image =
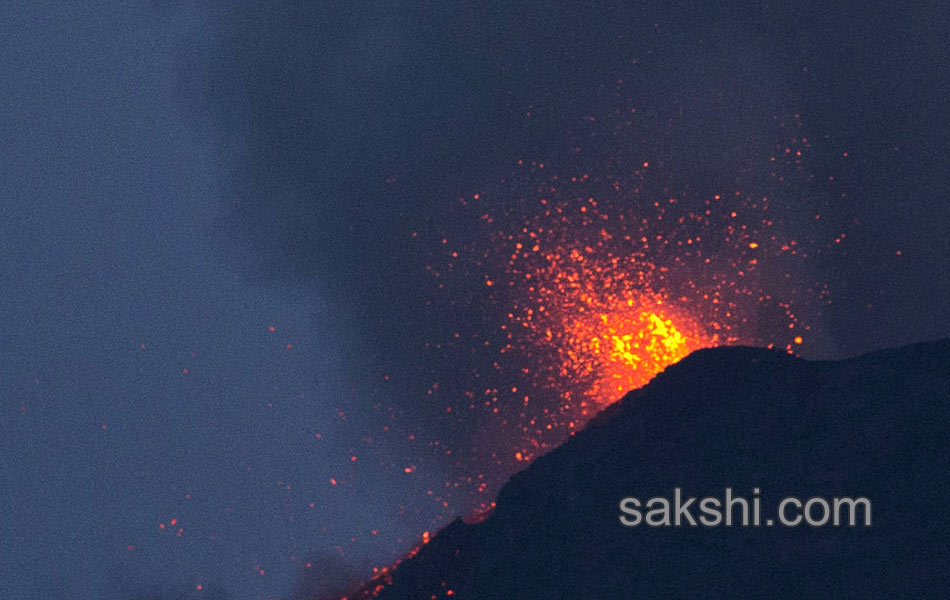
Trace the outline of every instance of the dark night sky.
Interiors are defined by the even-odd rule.
[[[429,375],[452,381],[451,362],[424,365],[423,345],[455,327],[480,328],[480,307],[427,310],[432,285],[425,268],[443,235],[471,238],[474,228],[451,216],[458,198],[499,186],[514,161],[523,158],[570,166],[569,149],[584,115],[610,113],[630,101],[670,117],[670,127],[647,128],[631,152],[663,154],[676,185],[717,188],[733,175],[736,149],[774,146],[762,125],[769,117],[799,113],[807,136],[821,142],[808,166],[820,183],[833,174],[847,197],[818,182],[806,190],[820,198],[824,221],[848,232],[847,242],[811,264],[812,275],[828,283],[832,299],[800,353],[807,357],[837,357],[950,335],[950,201],[950,50],[944,41],[950,14],[934,4],[882,3],[856,11],[827,2],[714,3],[657,9],[644,4],[470,3],[408,11],[377,3],[372,10],[277,3],[197,8],[188,3],[8,3],[0,9],[0,241],[3,292],[0,296],[0,421],[3,560],[0,593],[5,598],[131,598],[148,592],[213,597],[215,585],[234,598],[287,597],[307,560],[337,573],[390,562],[426,529],[469,508],[462,499],[445,509],[425,491],[442,488],[454,464],[428,446],[433,439],[458,448],[477,435],[479,422],[432,423],[424,395]],[[627,78],[622,102],[610,85]]]

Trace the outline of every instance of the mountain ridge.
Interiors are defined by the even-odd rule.
[[[495,510],[479,523],[453,522],[384,577],[364,586],[353,598],[609,598],[743,595],[795,597],[821,595],[852,596],[911,595],[935,598],[947,585],[948,481],[948,422],[950,418],[950,340],[937,340],[836,361],[809,361],[778,351],[746,347],[725,347],[696,351],[598,414],[577,434],[515,475],[500,489]],[[783,497],[868,497],[873,504],[871,527],[623,527],[618,503],[626,496],[672,498],[676,486],[687,496],[722,496],[726,486],[747,499],[761,489],[763,520]]]

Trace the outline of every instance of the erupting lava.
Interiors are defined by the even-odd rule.
[[[596,174],[583,168],[565,173],[539,162],[519,161],[498,188],[461,199],[458,218],[483,224],[468,240],[441,233],[442,258],[428,267],[455,307],[475,306],[484,313],[485,327],[466,336],[459,333],[435,348],[462,352],[450,355],[456,373],[461,360],[470,361],[472,381],[462,390],[467,401],[448,410],[488,408],[503,429],[515,425],[521,434],[516,460],[529,460],[577,429],[599,409],[648,382],[654,375],[698,349],[736,343],[783,348],[790,352],[803,342],[810,328],[801,318],[817,315],[815,302],[827,299],[827,286],[808,277],[808,259],[844,239],[845,234],[821,228],[818,202],[807,195],[812,177],[802,164],[802,155],[812,147],[807,139],[795,133],[801,125],[797,117],[777,127],[791,139],[765,157],[752,159],[767,176],[729,190],[685,188],[673,193],[663,160],[624,160],[621,152],[607,158]],[[483,448],[494,456],[498,440],[487,439]],[[493,374],[478,367],[492,364]]]
[[[725,155],[678,163],[662,142],[650,144],[645,131],[664,141],[669,120],[658,120],[659,113],[626,108],[601,119],[581,119],[566,149],[549,162],[516,159],[505,174],[461,199],[442,222],[429,223],[412,237],[431,243],[427,269],[435,284],[427,303],[436,337],[425,345],[427,374],[426,405],[442,430],[454,432],[471,422],[476,433],[450,449],[441,440],[433,445],[449,459],[458,477],[446,483],[445,506],[469,490],[469,513],[489,510],[495,484],[526,461],[530,462],[580,429],[594,414],[696,350],[721,345],[745,344],[793,351],[806,342],[829,292],[825,283],[813,278],[812,259],[846,240],[840,225],[821,218],[824,203],[845,196],[834,177],[822,183],[803,163],[813,149],[797,114],[772,119],[773,129],[758,138],[771,140]]]
[[[584,393],[600,405],[616,401],[628,391],[642,386],[667,366],[680,360],[698,348],[716,345],[715,336],[709,338],[687,317],[672,319],[662,310],[662,301],[658,300],[655,307],[638,306],[632,298],[625,305],[602,312],[592,306],[588,312],[589,318],[574,318],[560,335],[563,339],[559,352],[562,358],[561,373],[565,377],[573,371],[591,379],[590,386]]]
[[[663,294],[653,292],[646,280],[652,276],[653,268],[632,256],[621,259],[609,253],[606,262],[598,259],[598,248],[588,246],[583,251],[576,249],[564,252],[560,248],[542,255],[541,266],[525,274],[525,281],[533,282],[526,290],[535,300],[509,316],[515,327],[527,330],[530,342],[541,350],[547,349],[556,355],[556,360],[538,366],[552,388],[569,380],[581,395],[580,401],[585,414],[590,400],[597,406],[603,406],[619,399],[628,391],[642,386],[667,366],[680,360],[696,349],[717,345],[719,334],[711,334],[685,310],[668,301]],[[601,250],[611,236],[603,229]],[[573,391],[562,392],[570,400]]]
[[[462,198],[438,220],[421,223],[411,238],[429,244],[426,269],[435,283],[426,304],[430,337],[426,337],[421,409],[427,425],[449,436],[431,441],[427,449],[453,472],[442,488],[426,492],[433,500],[478,522],[492,513],[495,490],[513,472],[576,433],[594,414],[696,350],[720,345],[745,344],[793,351],[805,342],[829,295],[827,284],[815,278],[811,260],[846,240],[841,225],[821,218],[825,203],[846,197],[835,176],[818,177],[806,168],[805,157],[814,151],[798,115],[773,115],[766,129],[745,137],[740,145],[713,144],[722,151],[684,160],[676,152],[696,145],[667,143],[681,113],[660,107],[644,110],[623,106],[603,118],[585,117],[569,128],[568,144],[548,162],[517,159],[505,175]],[[391,570],[383,569],[360,597],[372,597],[389,582]]]

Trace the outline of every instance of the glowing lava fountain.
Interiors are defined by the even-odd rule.
[[[533,303],[509,314],[509,319],[523,331],[527,329],[529,344],[543,353],[552,354],[557,358],[547,363],[557,366],[545,375],[549,384],[572,380],[583,410],[590,405],[603,406],[617,400],[630,390],[643,386],[659,372],[698,349],[718,345],[719,335],[707,333],[707,328],[691,316],[686,307],[670,302],[664,295],[651,291],[647,281],[654,277],[653,268],[635,258],[598,260],[595,249],[589,248],[590,252],[575,249],[567,252],[554,251],[545,256],[540,267],[525,275],[526,280],[535,282],[529,287]]]
[[[630,390],[643,386],[655,375],[670,365],[677,362],[696,349],[715,345],[715,339],[706,340],[688,317],[671,317],[658,300],[653,307],[637,305],[631,298],[624,307],[607,312],[591,310],[591,318],[575,318],[563,334],[562,375],[573,371],[582,373],[591,379],[585,395],[601,405],[616,401]]]

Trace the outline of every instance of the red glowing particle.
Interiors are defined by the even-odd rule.
[[[796,336],[794,339],[795,344],[802,344],[803,342],[803,338],[800,336]]]
[[[190,371],[186,368],[185,367],[182,371],[183,374],[188,374],[189,372]]]
[[[337,484],[337,480],[334,478],[330,478],[329,481],[332,486],[338,485]]]
[[[268,328],[268,329],[270,332],[274,332],[275,330],[275,326],[271,325]]]
[[[652,165],[641,157],[641,170],[628,163],[637,182],[606,180],[603,173],[536,174],[528,190],[511,193],[522,198],[495,215],[489,205],[474,215],[491,228],[486,234],[488,243],[441,249],[443,258],[468,281],[482,280],[490,289],[484,298],[498,317],[499,340],[470,342],[467,350],[497,354],[493,368],[505,378],[469,384],[465,404],[442,405],[443,412],[482,411],[515,432],[508,447],[491,450],[491,460],[500,467],[509,456],[524,463],[582,427],[590,415],[698,348],[739,343],[761,345],[770,341],[750,334],[760,305],[781,304],[791,322],[796,320],[785,304],[802,298],[773,298],[769,283],[753,276],[767,258],[756,251],[777,249],[804,257],[816,240],[829,244],[820,231],[811,232],[797,244],[765,229],[782,224],[781,207],[771,203],[765,189],[731,189],[698,199],[699,208],[677,189],[653,189],[645,170]],[[764,173],[780,180],[804,162],[805,141],[788,139]],[[581,186],[597,176],[614,185],[599,190],[596,201]],[[446,482],[447,488],[481,490],[485,482]],[[453,335],[455,349],[465,348],[466,336]],[[788,326],[797,334],[808,325],[802,320]],[[431,342],[426,348],[445,352],[449,346]],[[781,340],[783,327],[780,320],[772,325]]]
[[[202,590],[203,588],[202,583],[201,585],[200,583],[196,585],[196,590]]]
[[[135,546],[134,544],[129,544],[126,546],[126,550],[132,552],[130,551],[134,551],[136,547]]]

